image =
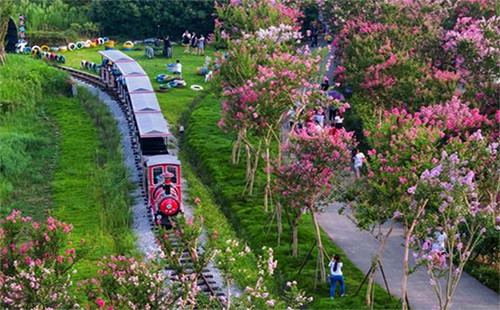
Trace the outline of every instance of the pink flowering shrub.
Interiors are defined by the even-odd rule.
[[[67,239],[73,227],[50,217],[43,222],[35,222],[29,217],[22,217],[21,211],[13,210],[11,214],[4,219],[0,220],[1,225],[0,234],[0,307],[11,309],[34,309],[42,305],[48,308],[64,308],[71,309],[79,307],[74,296],[68,292],[72,285],[71,276],[74,270],[73,266],[86,253],[86,249],[77,249],[68,246]]]
[[[227,245],[226,249],[217,250],[217,263],[227,284],[227,293],[226,308],[228,308],[232,305],[237,309],[299,309],[313,301],[312,297],[307,297],[304,292],[297,289],[297,282],[293,280],[293,284],[289,283],[285,289],[284,298],[278,298],[265,284],[273,281],[273,277],[277,266],[277,262],[274,258],[274,249],[266,247],[262,247],[262,254],[257,257],[257,265],[259,277],[254,285],[250,286],[246,286],[241,295],[233,298],[229,289],[232,283],[231,271],[234,267],[235,261],[246,256],[251,252],[249,247],[245,245],[244,247],[234,240],[226,240]],[[238,270],[243,274],[247,270]],[[228,300],[230,304],[227,304]]]

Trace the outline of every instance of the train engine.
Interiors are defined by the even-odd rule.
[[[154,222],[167,228],[171,228],[171,219],[182,211],[182,196],[180,162],[176,157],[169,155],[156,155],[148,158],[145,163],[147,174],[146,174],[149,202]]]

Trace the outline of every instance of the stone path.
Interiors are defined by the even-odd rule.
[[[324,214],[318,215],[318,221],[323,229],[337,245],[343,249],[348,259],[358,266],[364,274],[371,267],[371,261],[378,248],[378,242],[370,232],[360,231],[354,223],[347,216],[338,214],[341,204],[336,203],[329,206]],[[485,286],[468,274],[463,273],[452,301],[452,309],[491,310],[500,309],[500,298],[498,294]],[[383,267],[389,283],[389,287],[392,294],[399,297],[401,293],[401,284],[403,272],[403,226],[397,226],[390,237],[383,255]],[[439,304],[433,288],[429,283],[429,277],[424,269],[420,269],[409,277],[409,301],[411,309],[433,309]],[[382,276],[378,273],[375,281],[384,288]],[[349,277],[349,270],[342,271]],[[347,293],[354,295],[354,291]],[[387,231],[387,226],[383,230]],[[346,214],[351,213],[347,210]]]

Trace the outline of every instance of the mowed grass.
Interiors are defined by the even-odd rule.
[[[364,275],[352,262],[343,259],[347,293],[351,296],[333,301],[329,299],[329,284],[315,281],[317,250],[313,250],[312,255],[307,258],[308,253],[315,240],[313,225],[309,216],[303,216],[299,230],[299,259],[292,258],[291,233],[286,222],[281,245],[277,247],[277,231],[276,224],[269,221],[269,215],[264,212],[262,201],[263,193],[262,188],[258,188],[254,196],[242,195],[243,188],[245,184],[245,162],[235,166],[230,163],[233,137],[225,134],[216,126],[220,116],[220,107],[214,95],[210,95],[198,103],[191,115],[187,129],[188,134],[183,145],[196,170],[203,178],[204,183],[211,189],[225,213],[241,237],[248,241],[253,249],[260,249],[263,245],[274,247],[279,271],[275,278],[281,288],[286,281],[297,280],[300,286],[316,299],[310,308],[317,309],[358,309],[367,308],[364,304],[364,290],[357,297],[353,296]],[[399,308],[396,300],[391,300],[387,297],[387,293],[377,286],[375,296],[375,308],[388,309]],[[331,255],[338,253],[344,257],[342,249],[339,248],[323,233],[326,252]],[[260,172],[256,184],[263,184],[263,176]],[[299,271],[303,262],[305,262],[303,269]]]
[[[183,66],[183,77],[187,84],[186,88],[179,88],[171,89],[165,93],[156,92],[157,97],[163,113],[168,122],[175,128],[178,123],[179,117],[186,109],[194,98],[200,95],[201,91],[194,91],[189,88],[193,85],[199,85],[205,88],[204,77],[196,74],[196,69],[204,65],[206,55],[213,58],[214,50],[209,47],[205,50],[205,57],[183,53],[183,46],[173,46],[173,57],[169,59],[162,56],[156,56],[152,59],[148,59],[144,54],[144,45],[137,46],[143,49],[142,51],[121,51],[135,59],[147,73],[154,88],[157,89],[160,84],[156,80],[157,75],[162,74],[171,74],[166,71],[167,63],[173,63],[179,60]],[[103,46],[99,47],[77,50],[65,53],[66,59],[66,66],[78,69],[81,69],[80,64],[82,59],[100,64],[102,60],[102,56],[98,52],[104,50]]]
[[[58,145],[54,142],[56,138],[55,131],[55,126],[52,119],[48,118],[43,109],[37,108],[31,112],[17,111],[1,117],[0,134],[1,139],[0,156],[0,163],[2,180],[0,182],[0,217],[5,217],[14,209],[21,210],[23,214],[31,216],[36,220],[44,218],[52,205],[51,194],[51,179],[58,157]]]
[[[67,223],[72,223],[74,227],[72,234],[72,241],[78,244],[80,240],[84,239],[94,246],[88,257],[78,264],[79,276],[83,278],[91,276],[96,267],[97,260],[103,256],[111,253],[112,239],[103,235],[100,229],[99,210],[93,197],[93,190],[95,182],[95,173],[98,145],[98,134],[91,119],[76,99],[64,98],[49,100],[46,104],[49,111],[57,121],[61,155],[52,185],[54,194],[54,201],[55,207],[52,213],[53,216]]]

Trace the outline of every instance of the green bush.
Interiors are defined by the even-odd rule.
[[[65,45],[72,42],[78,41],[77,32],[71,29],[64,31],[46,31],[42,30],[36,31],[30,31],[27,36],[27,40],[29,41],[31,46],[37,45],[41,46],[42,45],[54,46],[57,47],[61,45]]]
[[[43,96],[50,96],[61,93],[66,94],[69,92],[69,87],[65,87],[68,76],[66,73],[46,65],[43,61],[35,60],[28,56],[20,55],[8,54],[7,59],[8,65],[2,68],[2,77],[0,81],[0,99],[1,109],[0,114],[20,110],[31,110],[38,104],[43,103]]]

